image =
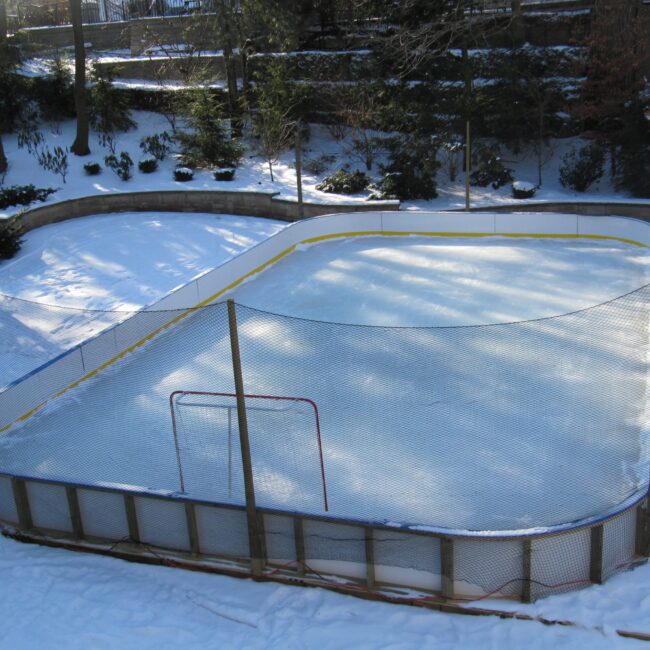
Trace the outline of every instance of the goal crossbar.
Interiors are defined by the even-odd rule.
[[[328,512],[328,500],[320,424],[320,419],[318,407],[315,401],[309,398],[301,397],[269,395],[244,394],[245,399],[271,400],[281,402],[306,403],[313,411],[315,420],[316,436],[318,447],[323,496],[324,510]],[[171,393],[169,399],[175,448],[179,473],[181,491],[186,492],[182,467],[175,406],[178,399],[187,396],[195,396],[237,398],[237,393],[219,392],[178,390]],[[183,405],[205,408],[224,408],[236,410],[236,405],[226,406],[196,402],[191,402]],[[246,409],[253,411],[276,411],[274,409],[246,405]]]

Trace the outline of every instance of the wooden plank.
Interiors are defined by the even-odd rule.
[[[591,543],[590,566],[590,581],[597,584],[602,584],[603,580],[603,554],[604,528],[602,524],[591,528]]]
[[[442,584],[441,593],[444,598],[452,599],[454,595],[454,543],[452,538],[448,537],[440,537],[441,571]]]
[[[124,494],[124,500],[130,540],[135,543],[140,543],[140,538],[137,517],[137,512],[135,506],[135,501],[133,496],[129,494]]]
[[[532,590],[532,539],[525,539],[522,541],[523,553],[522,559],[523,563],[523,577],[521,599],[523,603],[530,603],[534,601]]]
[[[28,494],[25,481],[17,478],[11,478],[11,482],[16,509],[18,517],[19,527],[24,530],[29,530],[33,528],[33,521],[30,507]]]
[[[293,519],[295,548],[296,554],[296,571],[299,576],[305,576],[305,552],[304,535],[303,520],[299,517],[294,517]]]
[[[73,487],[66,487],[66,493],[73,532],[77,539],[84,539],[84,532],[81,511],[79,505],[77,490]]]
[[[198,529],[195,506],[190,503],[186,503],[185,506],[186,519],[191,551],[194,556],[200,554],[200,547]]]
[[[366,575],[367,588],[374,589],[375,585],[375,564],[373,531],[372,527],[364,526],[365,538]]]

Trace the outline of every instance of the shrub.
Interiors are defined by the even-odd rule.
[[[192,181],[194,173],[193,170],[187,167],[179,167],[174,170],[174,180],[181,182]]]
[[[486,187],[490,184],[493,189],[497,189],[513,181],[512,170],[504,166],[500,156],[500,151],[498,146],[486,146],[478,149],[476,153],[477,164],[477,168],[470,176],[470,180],[471,184],[481,187]]]
[[[173,141],[173,139],[168,132],[164,131],[163,132],[149,136],[144,136],[140,141],[139,145],[143,153],[153,157],[159,161],[163,161],[169,152]]]
[[[56,191],[54,188],[36,188],[33,184],[22,186],[11,186],[0,189],[0,209],[18,205],[27,205],[38,200],[45,201],[48,196]]]
[[[56,146],[52,151],[47,146],[38,151],[36,157],[39,164],[43,169],[54,173],[60,176],[65,184],[69,167],[68,162],[68,151],[66,147],[65,151],[61,146]]]
[[[91,74],[93,83],[90,92],[90,125],[98,132],[100,144],[110,150],[111,154],[115,155],[115,133],[128,131],[135,127],[135,122],[131,119],[128,102],[122,94],[115,92],[113,85],[113,70],[109,68],[95,68]]]
[[[574,146],[562,159],[562,163],[559,170],[561,185],[579,192],[584,192],[594,183],[602,178],[604,171],[604,163],[605,157],[602,147],[595,144],[589,144],[577,150]]]
[[[101,167],[99,163],[93,161],[88,163],[84,164],[83,168],[87,175],[98,175],[101,171]]]
[[[377,188],[379,192],[378,198],[387,199],[429,199],[437,197],[436,175],[439,164],[436,158],[436,148],[431,141],[413,136],[407,137],[396,137],[388,139],[385,144],[388,152],[389,164],[379,166],[384,176]]]
[[[214,170],[213,175],[216,181],[233,181],[235,173],[235,168],[221,168]]]
[[[306,172],[316,175],[320,175],[330,167],[336,160],[336,155],[324,154],[317,158],[305,160],[302,167]]]
[[[44,77],[34,79],[32,85],[32,95],[37,101],[41,109],[44,119],[56,122],[73,117],[75,113],[74,98],[73,92],[74,86],[72,75],[65,59],[60,56],[56,55],[48,67],[48,74]]]
[[[182,148],[182,164],[192,167],[215,167],[237,167],[243,154],[243,148],[238,141],[230,137],[230,132],[221,115],[221,105],[209,92],[201,92],[190,105],[188,120],[191,131],[177,134]]]
[[[151,173],[155,171],[158,167],[158,162],[156,158],[152,156],[149,156],[144,158],[139,161],[138,166],[140,172],[145,173]]]
[[[526,199],[531,198],[536,194],[537,188],[534,184],[524,181],[514,181],[512,184],[512,194],[514,198],[521,199]]]
[[[352,172],[343,170],[339,170],[325,178],[322,182],[317,185],[316,189],[329,193],[352,194],[366,190],[369,184],[369,180],[365,173],[357,170]]]
[[[132,175],[133,161],[127,152],[121,152],[119,159],[114,155],[112,154],[104,158],[105,165],[114,171],[122,181],[126,181],[130,179]]]
[[[20,250],[22,241],[21,238],[22,231],[15,221],[16,220],[8,219],[0,222],[0,259],[10,259]]]

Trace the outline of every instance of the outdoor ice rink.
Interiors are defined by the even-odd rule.
[[[646,412],[647,289],[610,302],[648,283],[648,249],[610,240],[419,237],[342,238],[299,250],[232,292],[238,311],[245,391],[249,394],[302,397],[315,401],[319,411],[330,516],[457,530],[505,531],[551,527],[610,512],[647,485]],[[180,490],[178,462],[172,432],[169,399],[173,391],[234,392],[225,306],[204,308],[0,437],[7,472],[87,483],[119,484],[174,491]],[[294,511],[324,512],[313,409],[305,404],[249,399],[249,423],[258,505]],[[244,503],[233,400],[203,398],[200,406],[179,405],[180,461],[188,494],[211,501]]]

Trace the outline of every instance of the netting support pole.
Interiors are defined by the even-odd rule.
[[[299,517],[295,517],[293,520],[295,549],[296,555],[296,570],[298,576],[305,576],[305,550],[304,537],[303,520]]]
[[[523,549],[523,554],[522,558],[523,564],[523,578],[521,599],[523,603],[531,603],[534,599],[532,593],[532,539],[524,539],[522,543]]]
[[[264,540],[257,511],[253,475],[251,455],[246,412],[245,398],[235,303],[231,298],[227,303],[229,328],[236,399],[245,492],[249,542],[251,561],[251,571],[253,575],[261,575],[265,562]]]
[[[77,491],[76,488],[68,486],[66,489],[66,493],[68,504],[70,517],[74,534],[77,539],[83,539],[84,535],[84,532],[81,513],[79,504]]]
[[[372,527],[364,527],[366,567],[366,581],[368,589],[374,589],[375,585],[375,567],[373,531]]]
[[[33,523],[30,505],[27,491],[25,481],[17,478],[12,478],[11,481],[14,500],[18,517],[19,526],[23,530],[29,530],[33,527]]]
[[[591,528],[591,543],[590,566],[590,582],[597,584],[602,584],[603,580],[603,556],[604,528],[602,524]]]
[[[441,567],[441,594],[443,598],[452,599],[454,596],[454,546],[453,539],[448,537],[442,537],[440,541]]]

